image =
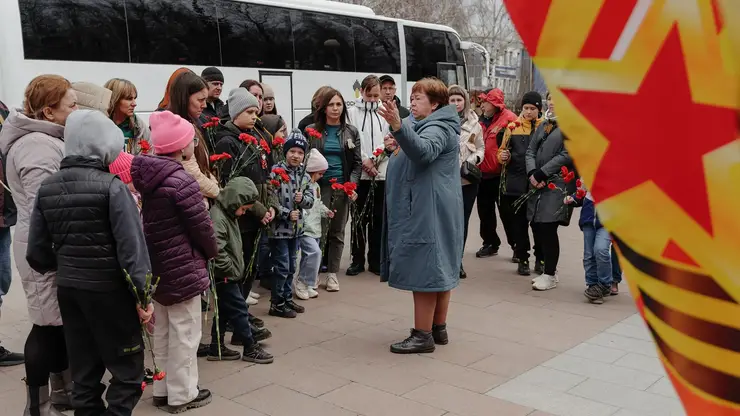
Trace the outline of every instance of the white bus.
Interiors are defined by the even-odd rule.
[[[72,81],[86,81],[101,85],[113,77],[128,79],[136,85],[139,93],[137,112],[144,116],[156,110],[170,76],[177,68],[185,66],[199,74],[207,66],[217,66],[225,75],[224,98],[245,79],[255,79],[272,86],[275,91],[277,109],[290,126],[295,126],[301,118],[310,112],[310,98],[321,85],[330,85],[340,90],[347,101],[359,97],[359,83],[367,74],[390,75],[396,80],[399,97],[405,105],[414,82],[426,76],[436,76],[449,84],[466,84],[465,60],[458,34],[448,27],[376,16],[369,8],[322,0],[4,0],[0,20],[0,97],[9,106],[21,106],[25,86],[34,76],[47,73],[59,74]]]

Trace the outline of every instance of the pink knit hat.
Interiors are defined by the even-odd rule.
[[[119,176],[122,181],[127,184],[132,182],[131,169],[132,161],[134,157],[132,154],[125,152],[121,152],[117,158],[109,165],[109,169],[110,173],[114,174]]]
[[[151,140],[154,144],[155,152],[161,155],[167,155],[183,149],[194,140],[195,136],[194,125],[169,111],[154,112],[149,119],[151,130]]]

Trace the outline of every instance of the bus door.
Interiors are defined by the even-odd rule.
[[[287,126],[289,132],[296,126],[297,122],[294,123],[294,113],[293,92],[292,73],[280,71],[260,71],[260,82],[269,85],[273,90],[275,94],[275,103],[277,111],[281,115]]]

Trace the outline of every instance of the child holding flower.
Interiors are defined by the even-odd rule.
[[[276,164],[272,171],[271,179],[281,205],[271,226],[270,243],[271,253],[274,269],[274,277],[269,315],[286,318],[295,318],[298,313],[303,313],[306,309],[292,301],[293,276],[295,272],[296,260],[299,239],[303,236],[303,219],[302,210],[311,209],[314,203],[314,193],[312,189],[305,186],[310,183],[310,178],[302,168],[305,153],[308,147],[308,143],[302,133],[296,129],[288,137],[284,146],[285,161]]]

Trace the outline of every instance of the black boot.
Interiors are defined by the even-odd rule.
[[[355,263],[353,262],[349,267],[346,272],[347,277],[348,276],[356,276],[364,272],[365,271],[364,264]]]
[[[274,316],[284,318],[294,318],[297,316],[297,312],[292,309],[286,305],[286,301],[278,304],[274,303],[271,304],[268,314],[271,316]]]
[[[27,386],[27,403],[24,411],[23,416],[64,416],[64,414],[57,410],[52,404],[50,400],[49,390],[49,386],[37,387],[33,387]]]
[[[268,339],[272,336],[271,332],[266,328],[259,328],[252,326],[251,329],[252,335],[255,342],[259,342]]]
[[[199,392],[196,398],[190,402],[182,405],[174,406],[167,406],[165,410],[169,413],[174,414],[182,413],[188,410],[203,407],[211,403],[212,399],[212,395],[210,391],[206,389],[199,389]]]
[[[432,334],[435,344],[442,345],[447,345],[449,341],[446,326],[446,324],[439,324],[441,325],[434,324],[432,328]]]
[[[262,328],[266,325],[262,319],[258,318],[250,313],[249,312],[248,318],[250,323],[256,327],[258,328]]]
[[[393,353],[400,354],[432,353],[435,349],[435,343],[431,332],[421,331],[416,329],[412,329],[411,334],[408,338],[400,342],[391,345],[389,350]]]
[[[519,262],[517,271],[519,275],[524,276],[530,276],[531,273],[528,261],[524,260],[523,260]]]
[[[61,412],[73,409],[71,402],[71,396],[73,384],[71,376],[71,371],[68,369],[61,373],[50,373],[50,388],[51,392],[50,396],[50,400],[54,407]]]
[[[300,314],[305,312],[305,307],[302,306],[297,304],[292,300],[287,300],[285,303],[287,307]]]
[[[459,278],[462,279],[466,279],[467,277],[467,273],[465,271],[463,266],[461,265],[460,269]]]

